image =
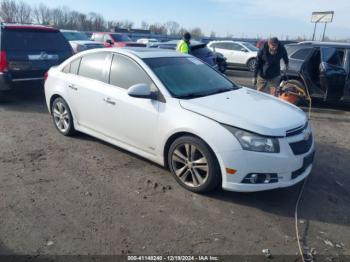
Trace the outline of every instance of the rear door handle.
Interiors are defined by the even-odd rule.
[[[107,97],[107,98],[102,99],[107,103],[111,104],[112,105],[116,105],[116,102],[111,99],[112,98]]]
[[[78,89],[74,84],[69,84],[69,86],[68,84],[69,88],[75,91],[79,90]]]

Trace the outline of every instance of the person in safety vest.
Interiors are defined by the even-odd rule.
[[[176,50],[181,53],[188,54],[190,54],[190,46],[191,34],[189,32],[185,32],[187,33],[184,33],[183,38],[178,44]]]

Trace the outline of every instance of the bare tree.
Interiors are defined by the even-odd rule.
[[[149,30],[150,25],[146,22],[144,21],[142,21],[141,24],[141,29],[145,30]]]
[[[178,34],[178,35],[182,35],[180,36],[184,35],[184,33],[188,32],[188,30],[182,27],[182,28],[179,29]]]
[[[90,30],[93,31],[105,31],[106,29],[106,23],[102,15],[92,12],[90,14],[89,12],[88,19],[90,20],[91,28]]]
[[[197,27],[195,29],[194,27],[191,31],[190,29],[190,32],[192,36],[192,38],[199,38],[203,37],[203,33],[201,29],[202,28]]]
[[[126,29],[130,29],[129,30],[133,28],[134,24],[135,23],[129,20],[123,20],[122,23],[123,24],[122,28]]]
[[[16,18],[15,17],[16,22],[24,24],[27,23],[31,23],[32,21],[32,10],[31,6],[30,6],[22,1],[21,1],[17,3],[17,7]]]
[[[36,23],[46,25],[50,23],[51,14],[50,10],[46,5],[42,4],[41,4],[38,6],[34,7],[33,12],[34,20]]]
[[[167,29],[166,29],[165,25],[163,25],[159,23],[157,23],[150,25],[150,28],[149,28],[152,33],[159,34],[165,34],[167,33]]]
[[[167,30],[167,33],[170,35],[175,35],[177,34],[180,27],[180,26],[177,22],[173,21],[169,21],[164,24],[164,25]]]
[[[54,25],[55,27],[62,28],[63,14],[61,9],[59,8],[55,8],[50,11],[50,24]]]
[[[16,19],[17,11],[17,5],[16,1],[12,0],[2,0],[0,6],[0,15],[3,21],[6,22],[18,22],[14,19]]]

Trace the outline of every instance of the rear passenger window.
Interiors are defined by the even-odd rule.
[[[102,52],[100,53],[90,54],[83,57],[82,57],[79,69],[79,75],[82,76],[92,79],[108,83],[108,75],[104,69],[107,63],[108,53],[106,52]]]
[[[312,49],[313,48],[307,48],[299,50],[292,55],[291,58],[299,60],[305,60],[306,58],[310,53]]]
[[[142,83],[150,85],[152,91],[158,90],[150,78],[137,63],[126,57],[121,55],[114,55],[111,68],[110,77],[110,84],[126,89],[127,89],[133,85]]]
[[[71,72],[70,71],[70,63],[64,67],[62,71],[62,72],[67,73]]]
[[[81,59],[82,58],[77,59],[72,62],[71,61],[70,68],[69,72],[72,74],[78,74],[79,67]]]

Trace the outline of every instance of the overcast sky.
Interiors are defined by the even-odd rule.
[[[279,0],[177,0],[170,1],[162,0],[102,0],[98,1],[94,0],[44,0],[26,0],[25,2],[32,5],[38,4],[42,2],[51,7],[66,6],[73,10],[75,10],[85,13],[92,11],[100,13],[108,20],[122,20],[127,19],[135,22],[135,26],[139,26],[143,20],[149,23],[159,22],[162,23],[171,20],[176,21],[186,28],[201,27],[204,32],[209,35],[211,31],[216,32],[218,36],[224,36],[231,34],[237,37],[254,37],[258,36],[263,37],[268,37],[274,35],[280,38],[302,36],[311,37],[313,30],[313,24],[311,24],[311,13],[314,11],[335,11],[335,15],[333,23],[327,26],[327,35],[334,38],[350,38],[350,0],[291,0],[287,1]],[[323,23],[318,26],[317,36],[320,37],[323,30]]]

